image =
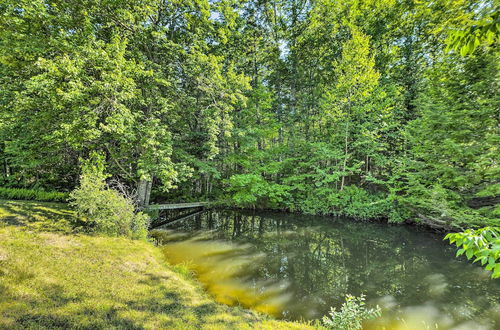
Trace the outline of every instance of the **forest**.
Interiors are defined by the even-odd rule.
[[[473,225],[499,225],[499,133],[498,62],[497,38],[498,12],[491,1],[414,1],[410,0],[336,1],[277,0],[273,1],[183,1],[134,0],[114,1],[38,1],[4,1],[1,7],[0,52],[1,59],[0,150],[2,186],[48,190],[69,191],[78,185],[81,163],[93,151],[105,155],[108,174],[130,194],[151,182],[153,200],[218,200],[229,205],[248,208],[267,208],[315,214],[345,215],[360,219],[386,218],[391,222],[416,222],[447,229],[463,229]],[[490,21],[493,29],[450,49],[450,35]]]
[[[3,0],[0,4],[0,199],[67,201],[98,232],[146,238],[150,215],[141,212],[150,203],[209,201],[220,207],[259,210],[349,218],[358,221],[419,225],[447,235],[445,239],[461,248],[458,253],[485,266],[500,278],[500,142],[499,53],[500,18],[498,2],[486,0],[96,0]]]

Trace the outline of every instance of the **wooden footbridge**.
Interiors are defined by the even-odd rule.
[[[209,202],[195,202],[191,203],[186,203],[166,204],[151,204],[146,206],[146,209],[151,210],[162,210],[181,209],[185,209],[194,208],[205,207],[209,205]]]
[[[193,202],[191,203],[184,203],[162,204],[153,204],[147,205],[143,208],[147,211],[158,211],[158,215],[157,219],[152,221],[149,228],[153,229],[162,226],[169,226],[175,223],[177,223],[185,219],[195,216],[204,212],[205,208],[211,204],[208,202]],[[165,213],[160,211],[167,211],[169,210],[177,210],[169,213],[174,213],[174,216]],[[182,212],[187,211],[189,212]]]

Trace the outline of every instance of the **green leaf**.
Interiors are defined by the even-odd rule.
[[[499,278],[500,276],[500,264],[496,264],[494,267],[493,271],[492,278]]]

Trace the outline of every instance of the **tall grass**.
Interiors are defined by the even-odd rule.
[[[10,188],[0,187],[0,199],[6,199],[29,200],[48,201],[63,202],[67,201],[69,195],[67,193],[57,192],[52,191],[52,192],[31,189],[15,188]]]

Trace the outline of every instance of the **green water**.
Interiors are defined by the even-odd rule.
[[[184,220],[156,235],[163,238],[165,255],[171,262],[184,264],[191,268],[210,293],[219,301],[231,305],[241,305],[271,314],[277,317],[294,320],[319,318],[328,312],[331,306],[339,307],[347,294],[366,295],[368,304],[382,306],[384,316],[377,321],[365,324],[365,328],[412,329],[500,329],[500,280],[489,280],[489,273],[461,258],[454,258],[455,249],[442,240],[442,235],[412,227],[325,217],[271,213],[254,213],[230,211],[210,211],[196,217]]]

